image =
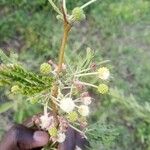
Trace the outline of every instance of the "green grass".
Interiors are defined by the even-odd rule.
[[[69,39],[71,43],[67,45],[67,53],[70,58],[74,59],[74,56],[78,57],[77,53],[84,54],[87,46],[91,47],[95,51],[96,61],[107,59],[111,60],[111,69],[113,76],[112,87],[116,87],[123,90],[124,95],[128,98],[128,95],[133,94],[135,98],[141,106],[146,102],[150,102],[150,66],[149,68],[150,60],[150,26],[149,28],[150,20],[150,2],[145,0],[107,0],[103,1],[98,1],[97,4],[93,4],[87,11],[87,21],[83,22],[83,25],[77,25],[73,29]],[[19,59],[32,68],[36,70],[40,63],[49,59],[56,58],[60,42],[62,30],[59,22],[56,20],[55,15],[50,6],[47,2],[42,0],[36,1],[22,0],[24,1],[14,0],[14,3],[10,0],[2,0],[0,3],[0,18],[1,16],[0,25],[0,47],[6,49],[6,50],[13,49],[19,53]],[[132,150],[150,150],[150,132],[149,125],[143,121],[137,119],[131,112],[126,110],[123,105],[114,107],[109,100],[101,102],[101,110],[95,113],[93,117],[100,120],[103,119],[107,122],[108,117],[111,121],[109,122],[117,125],[115,126],[121,126],[124,128],[120,134],[119,142],[115,145],[114,149],[121,150],[127,149]],[[69,9],[71,10],[74,5],[80,5],[79,0],[68,2]],[[132,127],[126,125],[126,123],[131,125]],[[121,113],[122,115],[117,115]]]

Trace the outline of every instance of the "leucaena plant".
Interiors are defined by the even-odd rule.
[[[23,67],[20,63],[12,61],[1,50],[0,54],[2,62],[3,62],[0,66],[0,81],[1,85],[7,85],[11,86],[10,91],[14,94],[21,94],[26,96],[27,101],[32,104],[38,103],[43,106],[43,112],[35,123],[39,127],[44,130],[48,132],[50,136],[50,140],[54,143],[62,143],[67,138],[65,134],[69,126],[74,129],[81,134],[86,138],[86,127],[88,123],[87,118],[90,114],[90,106],[94,100],[88,91],[88,88],[91,87],[99,93],[104,94],[108,93],[109,89],[107,84],[110,78],[110,73],[109,69],[103,66],[97,66],[97,68],[93,67],[92,62],[93,54],[91,49],[87,47],[87,52],[86,57],[80,67],[75,65],[74,69],[64,60],[65,47],[68,40],[68,36],[73,26],[76,22],[80,22],[86,18],[86,15],[84,9],[85,8],[97,0],[92,0],[88,2],[80,7],[76,7],[69,13],[67,9],[65,0],[62,1],[62,7],[58,8],[52,0],[48,0],[56,12],[57,14],[57,18],[63,22],[64,31],[60,48],[59,53],[58,63],[56,63],[51,60],[42,64],[39,69],[39,73],[34,73],[29,71]],[[86,77],[96,78],[99,84],[95,85],[91,83],[86,81]]]

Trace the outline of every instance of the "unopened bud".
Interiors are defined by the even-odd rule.
[[[83,9],[79,7],[77,7],[72,10],[72,14],[75,19],[75,21],[81,21],[85,19],[85,15]]]
[[[78,117],[78,116],[77,112],[73,111],[74,112],[69,113],[67,117],[68,118],[70,122],[74,122],[77,121]]]
[[[42,63],[44,64],[41,64],[40,68],[40,72],[43,74],[49,74],[50,73],[52,69],[51,70],[51,65],[47,63]]]
[[[108,93],[109,88],[108,87],[106,84],[100,84],[98,87],[98,92],[102,94],[104,94]]]
[[[58,132],[56,127],[51,127],[48,131],[50,135],[50,136],[55,137],[57,136]]]

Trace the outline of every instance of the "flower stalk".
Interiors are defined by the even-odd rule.
[[[92,0],[88,2],[81,6],[80,8],[84,9],[84,8],[97,1],[98,0]]]
[[[77,77],[87,76],[96,75],[99,73],[97,72],[93,72],[89,73],[86,73],[74,75]]]
[[[60,15],[62,16],[62,14],[60,10],[59,9],[52,0],[48,0],[52,6],[55,11]]]

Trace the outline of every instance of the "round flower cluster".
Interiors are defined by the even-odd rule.
[[[85,105],[90,105],[92,101],[92,98],[90,96],[86,96],[82,98],[84,106]]]
[[[73,111],[75,107],[75,104],[73,100],[71,99],[73,98],[63,98],[60,102],[60,107],[63,111],[68,113]]]
[[[57,142],[62,143],[65,141],[66,137],[65,133],[60,132],[59,131],[58,136]]]
[[[77,112],[73,111],[74,112],[69,113],[67,117],[68,118],[70,122],[76,122],[78,120],[78,116]]]
[[[40,72],[43,74],[47,75],[48,74],[52,71],[51,65],[47,63],[42,63],[44,64],[41,64],[40,68]]]
[[[89,107],[85,105],[81,105],[80,107],[79,105],[79,110],[78,110],[80,114],[84,117],[88,116],[89,114]]]
[[[78,7],[77,7],[73,9],[72,12],[72,16],[74,17],[75,21],[81,21],[85,19],[85,14],[82,8]]]
[[[48,116],[48,114],[44,114],[46,115],[42,115],[40,118],[41,124],[40,125],[42,129],[44,129],[48,130],[48,129],[53,122],[54,124],[54,120],[53,116],[49,117],[51,116]]]
[[[55,137],[57,136],[58,132],[57,128],[55,127],[51,127],[51,129],[50,127],[48,131],[50,135],[50,136]]]
[[[104,80],[108,80],[110,76],[110,72],[108,68],[104,67],[102,67],[98,69],[98,75],[100,79]]]
[[[99,93],[104,94],[108,93],[109,88],[108,87],[106,84],[100,84],[98,87],[98,89]]]

